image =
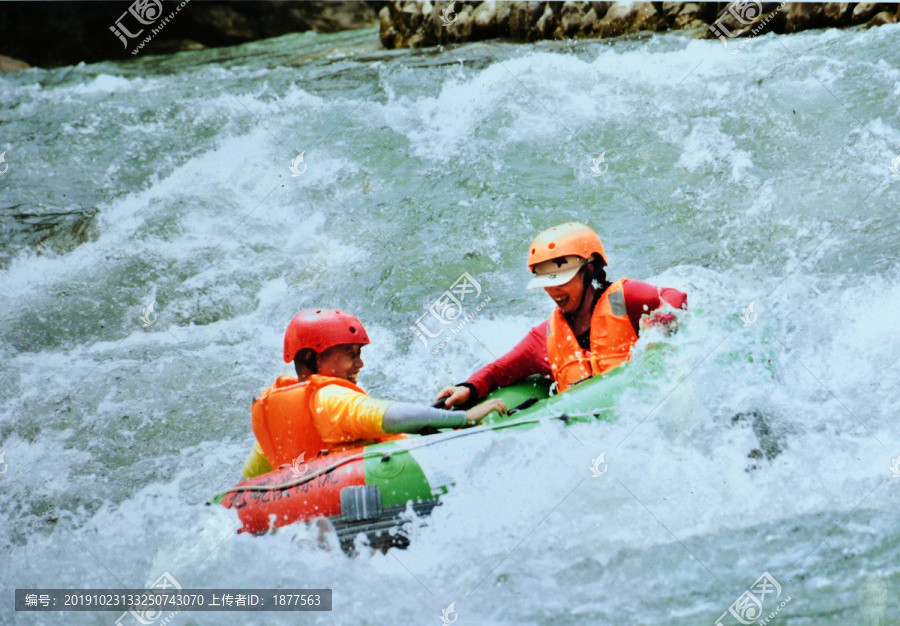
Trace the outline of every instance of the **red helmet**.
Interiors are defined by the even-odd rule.
[[[290,322],[285,332],[283,358],[286,363],[293,361],[298,351],[308,348],[318,353],[338,344],[369,344],[370,340],[364,327],[357,317],[343,311],[327,309],[307,309],[296,314]]]

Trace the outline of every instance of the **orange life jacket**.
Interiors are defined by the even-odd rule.
[[[547,341],[548,354],[552,372],[557,384],[557,391],[562,392],[577,382],[606,373],[629,359],[631,348],[638,339],[626,309],[623,286],[628,279],[621,279],[608,287],[595,306],[592,314],[590,332],[590,350],[582,350],[561,309],[557,307],[551,315]]]
[[[254,400],[251,408],[252,428],[265,457],[273,468],[291,463],[303,453],[307,462],[324,449],[343,448],[344,444],[334,445],[324,442],[316,427],[312,417],[313,410],[312,403],[318,390],[328,385],[336,384],[361,393],[366,392],[349,381],[340,378],[313,375],[301,384],[295,376],[280,376],[275,383]]]

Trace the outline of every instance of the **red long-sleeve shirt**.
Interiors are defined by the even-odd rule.
[[[552,377],[547,348],[547,340],[549,319],[531,329],[527,335],[511,350],[501,357],[475,372],[467,382],[475,387],[480,399],[496,388],[509,385],[525,377],[536,374]],[[663,301],[673,307],[679,309],[687,307],[687,294],[673,288],[659,288],[644,282],[630,280],[624,283],[623,292],[627,312],[635,331],[639,335],[640,320],[643,315],[659,308]]]

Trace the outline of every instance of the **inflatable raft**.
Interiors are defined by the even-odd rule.
[[[548,381],[534,377],[494,392],[489,397],[501,397],[511,410],[507,417],[492,412],[477,426],[471,428],[435,430],[428,434],[410,435],[402,439],[320,455],[299,466],[285,466],[243,482],[214,498],[213,502],[235,510],[242,524],[239,532],[262,533],[290,524],[318,520],[319,525],[335,531],[344,550],[352,554],[355,538],[361,533],[365,534],[371,546],[383,549],[409,544],[403,529],[408,505],[419,515],[428,514],[454,485],[459,469],[477,464],[475,438],[493,437],[500,430],[533,428],[553,419],[566,422],[606,419],[629,378],[627,364],[602,377],[586,381],[562,394],[550,396]]]

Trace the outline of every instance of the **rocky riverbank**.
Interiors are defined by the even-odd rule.
[[[132,52],[137,43],[154,29],[160,31],[140,50],[140,54],[154,54],[232,45],[303,31],[330,32],[378,25],[377,12],[386,2],[327,2],[313,1],[233,2],[192,0],[186,3],[150,1],[145,6],[135,8],[136,14],[128,14],[131,4],[127,2],[18,2],[0,2],[0,58],[0,71],[23,69],[23,64],[44,67],[52,67],[105,60],[135,58]],[[123,15],[119,26],[134,32],[143,31],[134,38],[124,37],[126,46],[111,29]],[[177,14],[168,22],[164,16],[177,10]]]
[[[152,1],[128,13],[136,6],[111,2],[0,2],[0,72],[16,71],[33,66],[50,67],[131,58],[138,54],[157,54],[238,44],[303,31],[329,32],[380,25],[380,40],[385,48],[412,48],[499,38],[517,41],[602,38],[672,30],[686,31],[695,37],[728,40],[767,32],[788,33],[814,28],[863,26],[870,27],[900,21],[900,8],[897,3],[853,3],[539,2],[410,2],[325,2],[313,1],[233,2],[213,0],[190,0],[179,2]],[[141,34],[126,38],[121,29],[130,29]],[[144,44],[138,43],[152,31],[158,31]]]
[[[608,38],[637,33],[676,30],[690,31],[694,37],[727,39],[756,35],[762,32],[789,33],[814,28],[861,26],[871,27],[900,21],[898,3],[766,3],[754,2],[732,3],[660,2],[428,2],[403,1],[387,3],[379,12],[381,42],[387,48],[421,47],[498,38],[525,41],[548,39]]]

